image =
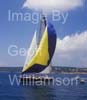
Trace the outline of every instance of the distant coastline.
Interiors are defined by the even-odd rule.
[[[83,68],[71,67],[65,67],[59,66],[61,67],[55,66],[52,67],[52,71],[53,73],[57,73],[60,74],[58,73],[63,74],[87,74],[87,68]],[[22,68],[23,67],[0,67],[0,72],[21,72]]]
[[[73,67],[65,67],[61,66],[57,67],[59,66],[54,66],[53,68],[53,72],[57,73],[66,74],[87,74],[87,68],[83,68]]]

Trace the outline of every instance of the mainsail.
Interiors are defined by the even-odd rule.
[[[56,45],[56,33],[54,28],[52,24],[47,24],[46,26],[46,22],[44,18],[43,21],[44,19],[44,24],[45,26],[43,31],[41,30],[40,32],[42,33],[40,37],[39,44],[38,42],[38,47],[35,53],[31,59],[29,60],[28,61],[24,67],[22,71],[22,73],[28,73],[26,72],[31,73],[38,73],[43,72],[41,73],[46,72],[47,74],[47,72],[50,68],[50,63],[52,59],[55,49]]]

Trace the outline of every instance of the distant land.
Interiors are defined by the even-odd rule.
[[[71,67],[65,67],[61,66],[57,67],[59,66],[55,66],[52,68],[53,72],[59,73],[63,73],[68,74],[66,73],[75,74],[87,74],[87,68],[83,68]]]
[[[58,66],[60,67],[56,66],[53,66],[52,68],[52,72],[55,73],[60,73],[69,74],[67,73],[74,74],[87,74],[87,68],[82,68],[72,67],[68,67]],[[22,71],[22,67],[0,67],[0,72],[21,72]]]

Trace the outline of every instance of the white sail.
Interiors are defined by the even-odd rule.
[[[41,72],[39,73],[44,74],[48,74],[52,71],[52,67],[50,63],[49,66],[46,68]]]
[[[27,52],[27,56],[24,66],[25,67],[27,63],[31,60],[35,53],[37,49],[37,44],[36,31],[35,31],[31,44]]]

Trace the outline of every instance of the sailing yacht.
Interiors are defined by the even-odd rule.
[[[51,71],[51,63],[52,59],[56,46],[56,41],[57,39],[56,32],[52,24],[51,23],[47,23],[46,17],[42,15],[42,17],[40,21],[40,26],[38,38],[37,40],[37,32],[35,31],[30,47],[28,51],[28,52],[25,64],[24,65],[22,72],[22,75],[21,80],[25,80],[24,79],[26,80],[26,78],[29,80],[30,78],[32,81],[32,77],[25,77],[24,76],[24,75],[29,74],[33,74],[30,76],[34,75],[33,79],[36,80],[37,80],[37,74],[40,78],[47,80],[51,79],[46,75],[49,74]],[[45,77],[40,77],[40,74],[43,74],[47,76]]]

